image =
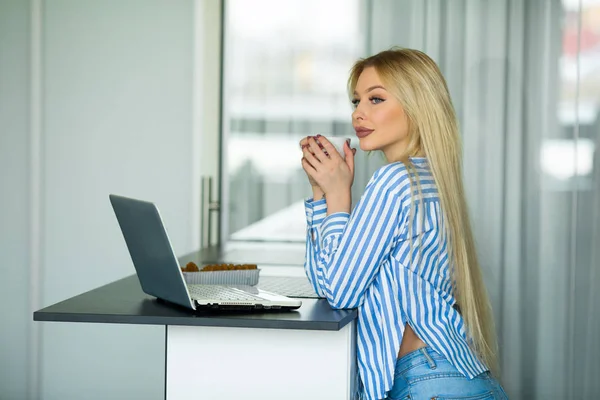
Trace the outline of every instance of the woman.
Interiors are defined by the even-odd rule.
[[[354,149],[344,145],[345,161],[326,138],[320,136],[304,138],[300,144],[303,150],[302,165],[312,186],[313,196],[305,205],[308,225],[305,267],[307,275],[316,291],[327,299],[333,308],[358,308],[357,355],[363,395],[368,399],[502,399],[507,398],[494,376],[497,366],[493,320],[478,261],[463,188],[460,138],[456,117],[445,81],[437,65],[423,52],[407,49],[392,49],[358,61],[352,69],[348,84],[354,107],[352,122],[362,150],[383,152],[388,164],[375,172],[359,202],[351,213],[351,190],[354,174]]]

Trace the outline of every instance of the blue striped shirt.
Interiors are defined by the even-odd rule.
[[[351,214],[335,213],[327,216],[326,200],[306,200],[305,207],[308,227],[307,232],[305,271],[315,290],[327,299],[333,309],[358,308],[357,337],[357,351],[358,367],[366,399],[383,399],[393,385],[394,371],[405,325],[408,322],[416,334],[435,351],[443,355],[465,376],[472,378],[487,370],[469,346],[462,317],[454,307],[456,301],[452,292],[447,243],[444,233],[444,220],[436,186],[426,158],[411,158],[421,185],[421,194],[417,191],[415,175],[412,196],[408,170],[402,162],[388,164],[375,172],[366,187],[363,195]]]

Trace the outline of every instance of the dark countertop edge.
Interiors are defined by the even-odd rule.
[[[102,323],[144,325],[193,326],[218,327],[251,328],[280,329],[310,330],[331,331],[339,331],[357,317],[355,310],[337,323],[316,321],[302,321],[250,319],[239,320],[235,319],[222,319],[217,317],[211,316],[197,318],[192,315],[188,316],[176,317],[139,316],[117,315],[56,313],[48,312],[34,312],[33,320],[41,322],[64,322],[87,323]],[[135,323],[131,320],[135,317]]]

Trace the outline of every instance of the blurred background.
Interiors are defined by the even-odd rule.
[[[299,139],[310,134],[353,136],[346,85],[349,70],[356,59],[395,46],[418,48],[433,57],[446,77],[461,126],[467,194],[485,278],[492,301],[500,343],[503,383],[511,399],[594,399],[600,389],[600,163],[600,0],[177,0],[0,0],[0,311],[0,399],[164,398],[164,328],[155,326],[117,326],[32,322],[33,311],[135,273],[108,201],[109,192],[155,201],[159,205],[178,255],[208,244],[298,254],[297,265],[301,269],[305,230],[303,201],[311,192],[300,164]],[[381,155],[358,152],[353,197],[357,200],[373,171],[384,163]],[[208,241],[201,178],[213,178],[213,196],[221,212],[211,213],[213,237]]]

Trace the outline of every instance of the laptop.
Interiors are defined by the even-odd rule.
[[[306,276],[262,276],[257,286],[261,289],[272,292],[275,292],[288,297],[299,298],[310,298],[317,299],[326,297],[317,294]]]
[[[291,310],[298,309],[303,303],[299,300],[290,298],[249,286],[193,285],[186,283],[158,209],[154,203],[111,194],[109,198],[123,235],[143,291],[161,300],[179,305],[195,311],[206,310]]]

